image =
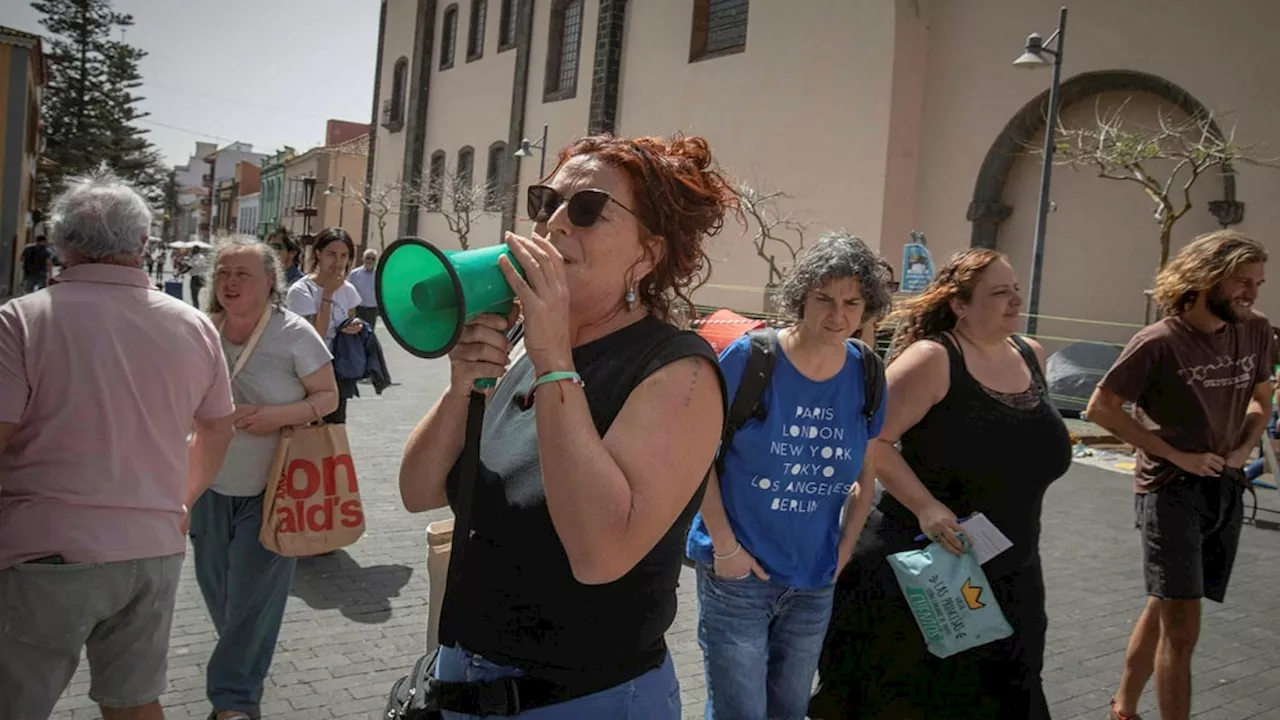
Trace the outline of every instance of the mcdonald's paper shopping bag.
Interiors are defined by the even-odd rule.
[[[326,553],[352,544],[360,538],[366,528],[355,469],[343,425],[319,424],[282,430],[269,478],[274,478],[266,490],[260,540],[267,549],[284,556],[306,556]]]
[[[971,546],[964,555],[956,556],[934,542],[923,549],[892,554],[888,559],[930,653],[943,659],[972,648],[1011,636],[1013,631],[997,602]]]

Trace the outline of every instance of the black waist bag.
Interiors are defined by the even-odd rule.
[[[431,698],[428,688],[434,674],[438,648],[423,656],[417,661],[409,674],[401,678],[393,685],[383,716],[386,720],[438,720],[442,717],[437,698]]]

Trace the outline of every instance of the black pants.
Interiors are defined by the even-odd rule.
[[[324,422],[328,424],[345,424],[346,420],[346,414],[347,398],[340,396],[337,408],[329,415],[324,417]]]
[[[200,305],[199,296],[204,284],[203,279],[193,275],[190,280],[190,288],[193,306],[194,304],[197,308]]]
[[[356,316],[372,329],[376,328],[379,312],[377,306],[358,306],[356,309]]]
[[[1223,602],[1237,552],[1243,523],[1243,493],[1245,488],[1242,471],[1229,469],[1218,477],[1202,477],[1185,474],[1147,493],[1135,495],[1136,524],[1141,534],[1147,595],[1162,599],[1206,599]]]
[[[819,688],[809,706],[809,717],[821,720],[1051,720],[1041,678],[1047,626],[1042,568],[1034,560],[1012,569],[988,566],[990,588],[1015,633],[1010,638],[990,643],[942,660],[930,654],[885,556],[921,545],[912,539],[919,530],[899,523],[876,510],[868,521],[852,560],[837,582],[832,614],[819,665]]]

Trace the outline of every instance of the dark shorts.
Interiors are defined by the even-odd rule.
[[[1141,533],[1146,588],[1148,595],[1162,599],[1207,599],[1223,602],[1238,548],[1243,519],[1243,500],[1244,484],[1239,470],[1231,470],[1217,478],[1184,475],[1147,493],[1135,495],[1136,525]]]

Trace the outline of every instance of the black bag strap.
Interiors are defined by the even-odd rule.
[[[751,419],[764,420],[766,413],[761,401],[770,382],[776,364],[778,349],[778,334],[776,329],[767,327],[748,332],[750,347],[743,374],[738,384],[733,401],[726,417],[720,446],[715,465],[718,476],[723,473],[724,459],[736,433]]]
[[[856,338],[851,340],[860,351],[863,372],[864,392],[864,406],[863,411],[870,431],[874,418],[883,402],[886,381],[884,361],[871,346]]]
[[[1024,338],[1017,334],[1011,334],[1010,340],[1026,362],[1034,378],[1038,380],[1043,384],[1047,386],[1047,382],[1043,374],[1038,357]]]

